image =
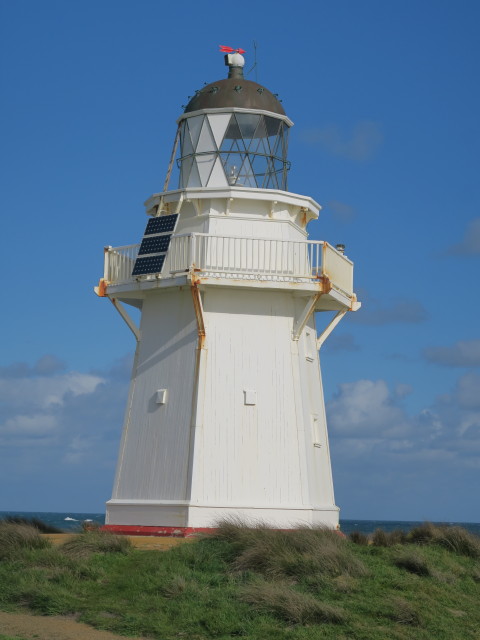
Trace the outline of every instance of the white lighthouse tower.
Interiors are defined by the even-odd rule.
[[[353,263],[340,251],[323,241],[308,241],[306,226],[318,218],[320,206],[309,197],[287,192],[287,141],[291,122],[277,98],[264,87],[243,77],[244,58],[236,52],[225,56],[229,77],[207,85],[195,94],[178,120],[178,132],[163,192],[154,195],[145,203],[149,219],[141,244],[105,249],[105,274],[95,292],[110,299],[132,331],[137,343],[112,499],[107,502],[106,527],[116,532],[181,535],[214,527],[217,519],[230,515],[284,529],[307,523],[337,528],[339,508],[335,505],[319,357],[320,346],[344,314],[360,307],[353,292]],[[178,147],[179,188],[168,191],[168,183]],[[314,311],[327,312],[324,332],[317,334]],[[141,309],[141,325],[134,324],[125,304]]]

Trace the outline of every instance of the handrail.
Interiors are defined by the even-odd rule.
[[[269,238],[260,238],[225,236],[216,236],[204,233],[186,233],[172,236],[162,273],[149,276],[141,276],[140,279],[173,277],[192,269],[218,276],[224,274],[236,274],[240,277],[252,277],[272,279],[314,279],[326,276],[334,287],[350,296],[353,292],[353,263],[329,244],[323,241],[303,240],[277,240]],[[126,284],[137,280],[131,276],[140,244],[106,248],[104,278],[110,284]]]

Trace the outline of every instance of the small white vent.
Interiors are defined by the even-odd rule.
[[[156,393],[156,404],[164,405],[167,401],[167,389],[158,389]]]

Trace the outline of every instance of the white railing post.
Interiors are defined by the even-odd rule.
[[[110,252],[112,248],[111,246],[105,246],[104,249],[104,280],[108,282],[109,280],[110,273],[109,264],[109,258]]]
[[[192,233],[187,236],[187,267],[190,271],[195,264],[196,267],[196,249],[197,235],[194,233]]]

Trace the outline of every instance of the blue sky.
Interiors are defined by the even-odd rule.
[[[480,521],[480,364],[479,293],[480,241],[479,134],[480,90],[478,81],[480,4],[474,0],[298,2],[180,3],[114,0],[53,1],[1,0],[1,173],[3,292],[0,363],[0,510],[100,511],[110,495],[128,385],[133,337],[107,300],[97,299],[92,290],[102,273],[103,246],[139,242],[145,223],[143,200],[162,188],[178,117],[194,90],[226,75],[218,43],[246,49],[247,69],[253,65],[253,41],[257,43],[258,67],[249,75],[279,95],[292,121],[289,190],[314,197],[324,207],[318,222],[309,225],[310,238],[344,243],[355,264],[356,288],[364,308],[341,323],[321,351],[337,502],[344,518],[413,519]]]

